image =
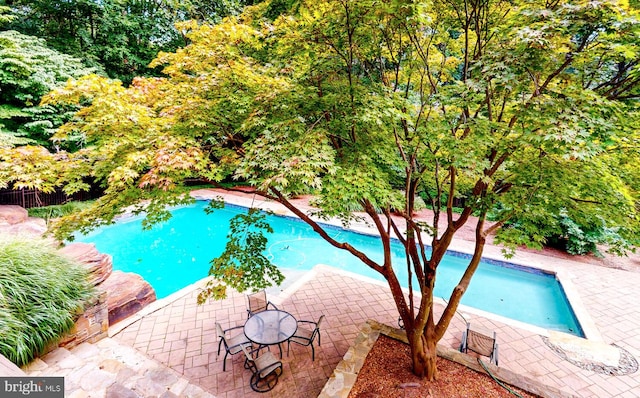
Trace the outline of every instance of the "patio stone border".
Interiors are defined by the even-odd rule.
[[[612,376],[620,376],[632,374],[638,371],[639,367],[638,361],[636,359],[629,351],[613,343],[610,346],[619,351],[619,359],[617,365],[615,366],[608,365],[594,360],[578,360],[569,356],[563,348],[555,344],[547,337],[542,336],[542,341],[555,353],[561,358],[582,369]]]
[[[409,344],[405,331],[382,324],[374,320],[368,320],[361,328],[353,343],[335,369],[317,398],[347,398],[353,386],[370,350],[381,334]],[[519,388],[545,398],[577,398],[573,394],[548,386],[543,385],[530,378],[496,366],[492,364],[486,364],[493,377],[505,383]],[[451,348],[438,345],[437,350],[439,356],[461,364],[481,373],[487,373],[478,362],[476,358],[460,352]]]

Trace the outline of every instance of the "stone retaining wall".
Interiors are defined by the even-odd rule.
[[[55,345],[52,349],[59,347],[70,349],[84,342],[94,343],[104,338],[108,337],[109,319],[108,315],[107,296],[107,292],[101,292],[92,304],[91,303],[82,314],[80,314],[71,331],[61,339],[59,343]]]

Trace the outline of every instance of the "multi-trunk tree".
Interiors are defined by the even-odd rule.
[[[194,175],[216,181],[233,178],[255,185],[262,194],[285,205],[333,246],[348,251],[386,278],[410,342],[414,372],[431,380],[436,378],[436,343],[442,338],[479,264],[488,235],[494,233],[511,249],[519,244],[541,244],[543,224],[564,207],[576,215],[595,219],[630,240],[638,233],[637,200],[638,46],[637,11],[618,1],[408,1],[331,0],[297,2],[291,11],[274,20],[267,17],[273,6],[267,2],[246,10],[243,15],[214,26],[184,24],[191,44],[177,52],[160,54],[153,65],[163,65],[166,78],[137,80],[129,87],[94,76],[74,82],[48,96],[47,103],[81,103],[88,104],[58,134],[82,134],[91,145],[59,162],[62,175],[78,188],[87,174],[106,186],[106,192],[91,211],[74,215],[62,224],[62,233],[112,220],[127,205],[148,213],[152,222],[168,216],[163,206],[188,201],[182,181]],[[468,222],[475,222],[475,246],[467,268],[438,318],[433,311],[437,269],[457,231]],[[337,217],[348,224],[358,209],[379,232],[383,261],[375,261],[348,243],[332,238],[315,219]],[[210,272],[221,284],[208,292],[217,296],[224,294],[224,286],[247,287],[244,253],[213,262]],[[288,199],[301,193],[313,193],[317,212],[311,217]],[[419,197],[435,210],[432,224],[418,222],[413,215]],[[392,264],[389,241],[395,236],[405,247],[406,262]],[[400,267],[408,270],[408,293],[404,292],[395,273]],[[0,183],[13,178],[0,167]],[[465,204],[454,212],[454,201]],[[505,225],[516,217],[520,223]],[[10,160],[19,164],[20,154]]]

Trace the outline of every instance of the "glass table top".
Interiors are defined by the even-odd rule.
[[[282,343],[291,337],[297,331],[297,321],[290,313],[280,310],[266,310],[254,314],[247,320],[244,326],[244,332],[247,338],[253,342],[262,345],[269,345]]]

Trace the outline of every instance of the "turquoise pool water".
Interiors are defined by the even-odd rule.
[[[138,273],[154,287],[158,298],[162,298],[206,276],[209,268],[209,261],[221,253],[225,245],[229,219],[247,208],[229,205],[208,215],[203,210],[209,202],[199,201],[194,205],[175,209],[170,220],[147,231],[142,230],[140,217],[101,228],[88,235],[79,237],[77,241],[94,243],[99,251],[112,255],[114,269]],[[554,275],[501,261],[483,260],[462,300],[462,304],[502,316],[545,328],[584,336],[560,284]],[[321,263],[380,280],[384,279],[346,252],[334,248],[316,235],[308,225],[295,218],[269,215],[268,220],[275,232],[269,236],[268,255],[273,263],[284,269],[296,271],[308,270]],[[468,263],[469,255],[450,251],[438,269],[435,295],[447,299]],[[327,228],[334,237],[345,240],[374,259],[380,260],[382,255],[377,238],[331,226]],[[407,281],[403,248],[397,241],[393,248],[399,281]]]

